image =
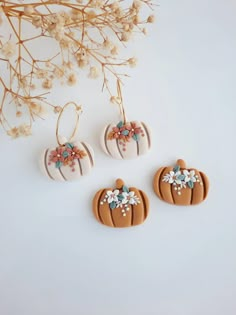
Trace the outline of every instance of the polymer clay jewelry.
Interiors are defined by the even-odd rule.
[[[44,174],[49,178],[53,180],[60,181],[71,181],[76,180],[85,175],[89,173],[91,169],[94,165],[94,153],[91,147],[88,143],[84,142],[73,141],[78,129],[79,119],[81,112],[81,107],[73,102],[69,102],[64,106],[59,115],[56,128],[56,137],[58,146],[51,148],[45,149],[40,159],[40,167]],[[74,106],[75,110],[76,117],[76,121],[74,129],[72,134],[69,140],[59,136],[59,128],[60,120],[65,109],[70,105]]]
[[[123,104],[122,94],[121,91],[120,82],[118,79],[117,84],[117,92],[118,96],[115,101],[120,108],[121,120],[117,123],[111,123],[105,127],[102,133],[101,138],[101,145],[104,152],[108,155],[114,158],[119,159],[132,159],[144,154],[150,149],[151,143],[151,138],[150,131],[146,124],[142,122],[138,121],[127,121],[127,120]]]
[[[138,225],[143,223],[147,217],[149,212],[149,202],[148,198],[144,192],[134,187],[127,187],[124,183],[122,179],[117,179],[115,189],[109,188],[105,188],[98,191],[94,197],[93,202],[93,211],[96,218],[99,222],[110,227],[128,227]]]
[[[153,187],[155,192],[160,199],[169,203],[179,205],[195,205],[200,203],[205,200],[208,194],[209,188],[209,181],[207,177],[204,173],[193,168],[187,169],[185,161],[178,159],[175,167],[163,167],[159,169],[156,173],[154,177],[153,183]]]

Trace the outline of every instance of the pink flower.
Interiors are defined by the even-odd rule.
[[[129,136],[130,138],[134,136],[135,135],[140,134],[142,130],[141,131],[141,127],[139,127],[135,124],[137,123],[131,122],[130,125],[126,125],[125,128],[125,129],[129,131]]]
[[[113,133],[113,137],[116,139],[120,139],[121,135],[121,129],[117,127],[113,127],[112,129]]]
[[[76,159],[82,159],[85,155],[86,157],[86,153],[82,150],[81,151],[78,147],[74,146],[73,148],[67,148],[66,151],[67,151],[69,155],[68,157],[68,161],[72,161]]]
[[[65,151],[65,147],[63,146],[59,146],[61,147],[58,147],[54,150],[50,152],[49,161],[52,162],[57,163],[55,162],[60,162],[64,163],[65,161],[65,157],[64,159],[63,152]]]

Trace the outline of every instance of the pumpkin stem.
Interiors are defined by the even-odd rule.
[[[179,167],[182,168],[186,168],[186,164],[184,160],[180,159],[177,160],[177,165],[181,166]]]
[[[116,187],[117,189],[121,189],[124,185],[124,181],[121,179],[117,179],[116,182]]]

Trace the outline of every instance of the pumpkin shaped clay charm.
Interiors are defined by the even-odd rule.
[[[162,200],[172,204],[181,205],[195,205],[200,203],[205,200],[208,194],[209,188],[209,181],[206,175],[202,172],[192,168],[187,170],[184,160],[178,159],[175,167],[163,167],[159,169],[156,173],[154,177],[153,184],[154,190],[158,197]]]
[[[43,173],[48,177],[53,180],[58,181],[71,181],[76,180],[90,172],[94,164],[94,155],[93,151],[91,147],[88,143],[82,142],[66,142],[55,147],[44,150],[40,160],[40,167]]]
[[[49,178],[56,181],[71,181],[76,180],[85,175],[88,174],[94,165],[94,154],[93,150],[89,144],[85,142],[81,142],[73,140],[77,132],[78,128],[79,117],[82,111],[81,106],[77,106],[77,104],[73,102],[69,102],[65,104],[60,113],[57,122],[56,131],[57,145],[51,148],[48,148],[44,150],[40,158],[40,168],[43,173]],[[76,122],[74,127],[73,132],[69,140],[64,137],[59,136],[59,126],[60,120],[64,111],[68,106],[73,106],[75,112]]]
[[[101,145],[105,153],[110,156],[116,159],[132,159],[147,153],[151,146],[151,137],[149,128],[143,122],[135,121],[128,122],[124,121],[121,121],[115,124],[110,124],[104,128],[101,138]]]
[[[129,187],[125,186],[123,180],[117,178],[115,189],[109,188],[102,189],[97,192],[93,200],[93,211],[96,218],[99,222],[105,225],[112,227],[128,227],[138,225],[144,222],[148,215],[149,209],[149,202],[148,198],[144,192],[134,187]]]

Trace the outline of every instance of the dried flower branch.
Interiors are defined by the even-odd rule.
[[[5,34],[0,36],[0,123],[8,134],[13,137],[31,134],[31,125],[36,117],[42,117],[45,105],[53,107],[56,113],[60,112],[60,107],[50,104],[47,100],[47,94],[52,88],[56,79],[62,80],[69,86],[76,84],[79,73],[83,69],[87,71],[88,77],[94,79],[100,76],[103,81],[103,87],[109,92],[111,100],[114,96],[111,90],[109,80],[115,79],[120,81],[127,74],[121,73],[117,69],[123,66],[128,66],[132,67],[136,65],[136,61],[134,57],[126,59],[119,59],[119,48],[125,45],[136,31],[146,34],[145,23],[154,23],[154,15],[148,15],[144,20],[140,17],[146,14],[145,9],[149,13],[153,5],[151,0],[118,1],[110,0],[76,0],[72,1],[60,0],[12,1],[0,1],[0,30],[4,28]],[[7,116],[8,108],[14,106],[16,117],[26,120],[19,127],[12,127]],[[38,55],[38,51],[34,49],[40,45],[47,57],[40,59]],[[46,89],[45,93],[37,93],[41,88]]]

